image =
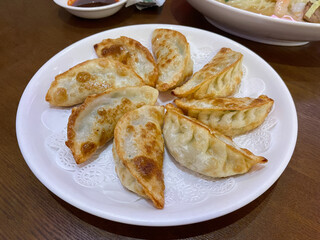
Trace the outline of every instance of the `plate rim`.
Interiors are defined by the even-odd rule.
[[[25,161],[30,169],[42,184],[54,194],[71,205],[90,214],[109,220],[132,225],[147,226],[174,226],[198,223],[219,217],[233,212],[250,203],[267,191],[279,178],[289,163],[293,154],[296,144],[298,132],[298,121],[297,114],[294,102],[290,92],[283,80],[273,68],[267,62],[254,52],[248,48],[231,39],[209,31],[197,28],[186,26],[170,24],[139,24],[135,25],[125,26],[108,30],[102,31],[86,37],[75,42],[60,51],[42,65],[33,76],[25,88],[19,102],[16,117],[16,134],[20,150]],[[164,28],[183,29],[195,31],[203,31],[209,34],[215,35],[229,41],[234,44],[244,48],[269,66],[270,70],[279,77],[290,99],[292,110],[295,114],[295,118],[293,119],[294,133],[294,138],[291,140],[290,147],[286,152],[287,161],[283,162],[282,163],[281,167],[277,168],[277,173],[272,175],[272,178],[265,182],[263,186],[253,193],[240,203],[236,204],[236,207],[230,206],[223,211],[218,211],[214,216],[210,213],[190,219],[185,219],[177,221],[169,219],[165,221],[136,220],[128,218],[124,219],[113,214],[108,213],[106,214],[86,206],[80,204],[71,197],[64,195],[62,190],[53,187],[53,185],[48,183],[41,174],[40,175],[30,159],[30,154],[26,151],[25,147],[22,143],[24,140],[20,133],[20,130],[23,126],[21,119],[23,111],[22,108],[24,99],[28,93],[28,91],[36,82],[36,77],[53,61],[65,52],[77,45],[97,35],[112,31],[120,31],[127,28],[143,27],[146,26],[153,28],[157,28],[161,27]]]

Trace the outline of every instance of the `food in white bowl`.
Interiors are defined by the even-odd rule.
[[[74,15],[79,17],[91,19],[97,19],[107,17],[112,15],[119,11],[125,4],[128,0],[98,0],[94,1],[74,0],[54,0],[55,3],[60,6],[64,8],[69,12]]]
[[[255,41],[274,45],[291,46],[296,46],[305,44],[311,41],[320,41],[320,24],[316,23],[320,8],[315,8],[320,1],[315,1],[313,5],[310,5],[309,1],[301,0],[254,0],[250,1],[246,0],[204,0],[200,1],[196,0],[187,0],[191,5],[205,16],[208,21],[215,26],[227,32],[240,37]],[[313,22],[305,22],[307,21],[315,21]]]
[[[320,23],[320,19],[319,15],[320,9],[320,0],[314,0],[313,1],[307,0],[216,0],[218,1],[234,7],[253,12],[269,16],[283,18],[288,20],[297,21],[304,21],[309,22]]]

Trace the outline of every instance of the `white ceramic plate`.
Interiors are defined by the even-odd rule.
[[[215,0],[187,0],[193,7],[203,14],[210,23],[224,31],[237,36],[254,41],[273,45],[288,46],[296,46],[303,45],[311,41],[320,41],[320,23],[295,22],[282,19],[277,19],[236,8],[222,3]]]
[[[60,52],[43,65],[30,81],[21,98],[17,113],[16,126],[18,142],[22,153],[28,165],[38,179],[51,191],[62,199],[74,206],[87,212],[106,219],[130,224],[152,226],[168,226],[195,223],[215,218],[236,210],[254,200],[267,190],[279,177],[286,167],[292,155],[295,146],[297,134],[297,117],[295,107],[291,96],[286,86],[277,73],[262,59],[254,53],[240,44],[221,36],[205,31],[193,28],[173,25],[153,25],[139,25],[119,28],[99,33],[84,39],[73,44]],[[56,75],[81,62],[96,57],[93,45],[105,38],[114,38],[124,35],[135,39],[139,41],[150,49],[151,33],[156,28],[168,28],[178,30],[186,36],[190,44],[195,71],[199,70],[205,63],[214,56],[221,47],[228,47],[240,52],[244,55],[244,78],[238,96],[249,96],[254,97],[264,93],[275,100],[275,106],[266,123],[258,129],[251,133],[236,139],[237,143],[248,148],[255,153],[266,157],[269,161],[266,165],[253,168],[249,173],[231,178],[219,179],[208,179],[194,174],[179,166],[166,151],[164,159],[164,171],[166,190],[165,194],[166,204],[163,210],[156,210],[149,201],[140,198],[122,187],[114,171],[114,167],[111,153],[112,143],[108,144],[97,156],[96,160],[80,166],[75,164],[70,153],[64,145],[67,120],[71,109],[53,108],[45,100],[45,95],[51,83]],[[159,104],[164,104],[172,100],[172,95],[163,93],[159,98]]]

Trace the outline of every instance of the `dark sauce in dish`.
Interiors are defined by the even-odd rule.
[[[120,0],[75,0],[72,4],[72,6],[79,7],[95,7],[104,6],[108,5],[113,4],[119,1]]]

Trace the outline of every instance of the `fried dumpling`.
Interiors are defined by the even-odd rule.
[[[129,67],[117,61],[110,59],[96,59],[88,60],[75,66],[67,71],[56,76],[49,89],[46,95],[46,99],[52,106],[72,106],[83,102],[87,96],[103,92],[109,89],[112,89],[130,86],[140,86],[145,85],[142,79]]]
[[[191,79],[181,86],[173,90],[173,94],[181,98],[184,97],[199,99],[210,97],[227,97],[233,95],[237,90],[240,84],[243,73],[242,69],[242,65],[243,55],[228,48],[222,48],[215,56],[212,60],[201,69],[193,75]]]
[[[272,108],[274,101],[266,96],[262,95],[257,98],[251,98],[247,97],[241,98],[209,98],[197,100],[195,99],[177,99],[173,102],[189,116],[197,119],[201,122],[218,131],[226,135],[231,137],[243,134],[254,129],[262,124]]]
[[[198,173],[211,177],[226,177],[234,175],[241,174],[248,172],[252,166],[258,163],[268,162],[264,157],[256,156],[248,150],[239,147],[228,137],[218,132],[211,129],[197,120],[193,118],[184,115],[175,109],[172,105],[166,106],[167,111],[165,115],[163,133],[166,146],[173,158],[178,162],[185,167]]]
[[[152,47],[154,55],[155,55],[159,71],[159,77],[157,82],[156,87],[159,91],[166,91],[170,89],[174,88],[179,85],[188,77],[192,75],[193,71],[193,63],[190,52],[190,47],[185,36],[181,33],[177,31],[168,29],[155,29],[152,35]]]
[[[155,207],[160,209],[164,207],[164,190],[165,188],[162,168],[163,166],[164,142],[161,129],[163,124],[164,108],[163,106],[150,106],[146,105],[138,109],[129,112],[121,117],[116,126],[114,132],[113,153],[115,161],[117,174],[123,186],[143,197],[151,199]]]
[[[152,105],[156,103],[159,94],[158,90],[148,86],[144,86],[140,87],[127,87],[114,90],[109,90],[103,93],[90,96],[86,99],[84,103],[77,107],[74,107],[68,121],[67,134],[67,139],[66,144],[71,150],[75,160],[79,164],[85,162],[98,148],[102,146],[113,137],[114,128],[117,122],[123,114],[147,104]]]
[[[94,48],[98,57],[110,57],[123,63],[129,66],[142,78],[146,85],[154,87],[156,82],[158,78],[158,69],[154,59],[150,51],[139,42],[131,38],[123,36],[115,39],[105,39],[101,42],[94,45]]]

